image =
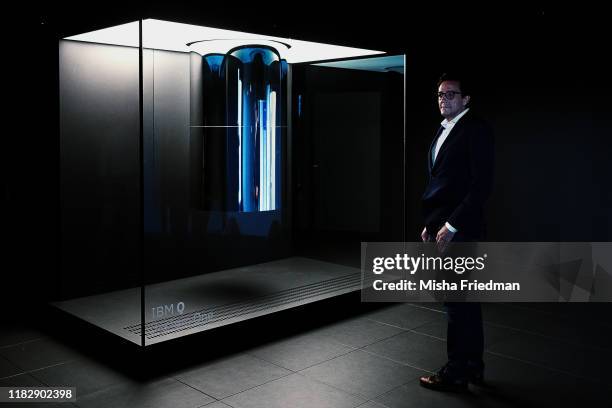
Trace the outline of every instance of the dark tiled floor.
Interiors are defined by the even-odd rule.
[[[431,322],[435,323],[444,322],[444,314],[439,311],[422,308],[418,308],[407,304],[401,304],[393,306],[377,311],[375,311],[366,315],[366,318],[379,322],[405,329],[412,329]]]
[[[366,400],[315,380],[308,378],[297,373],[246,391],[228,398],[224,402],[233,407],[240,408],[309,408],[313,407],[322,408],[345,408],[355,407],[363,404]]]
[[[30,340],[34,340],[44,336],[41,332],[35,329],[26,322],[13,323],[5,326],[3,328],[0,332],[0,347],[3,347],[25,342]]]
[[[9,361],[5,358],[1,356],[0,357],[0,378],[2,378],[12,376],[20,373],[24,370],[22,370],[14,364]]]
[[[610,368],[612,364],[612,353],[596,350],[582,346],[578,346],[553,339],[530,334],[517,334],[490,347],[489,351],[495,355],[508,356],[516,359],[535,363],[544,367],[549,367],[575,376],[589,379],[595,381],[600,381],[612,384],[612,372]]]
[[[361,396],[367,399],[371,399],[422,374],[422,371],[401,364],[360,350],[356,350],[352,352],[301,371],[300,373],[314,380],[323,382],[350,393]]]
[[[242,354],[229,357],[175,374],[174,377],[183,383],[208,395],[220,400],[224,398],[274,380],[292,373],[293,372],[250,355]]]
[[[126,382],[130,379],[125,376],[90,359],[82,358],[40,370],[32,371],[30,374],[42,383],[55,387],[68,386],[76,387],[80,396],[85,396],[91,393],[105,389],[115,384]]]
[[[167,378],[162,380],[153,381],[143,384],[133,384],[129,383],[111,386],[102,390],[77,399],[77,406],[84,408],[132,408],[136,407],[159,408],[165,408],[169,407],[178,408],[186,408],[199,407],[214,402],[214,399],[174,379]]]
[[[405,332],[393,337],[375,343],[365,348],[364,350],[379,356],[391,359],[398,362],[427,371],[432,371],[443,365],[446,361],[446,343],[438,339],[413,332]]]
[[[320,333],[314,332],[290,337],[263,345],[248,351],[250,354],[262,359],[294,371],[298,371],[323,362],[335,357],[351,352],[354,348],[338,342],[332,338]]]
[[[39,387],[46,385],[29,374],[20,374],[15,376],[6,377],[0,380],[0,387]]]
[[[383,405],[374,401],[369,401],[364,404],[359,406],[358,408],[385,408],[387,407]]]
[[[329,325],[318,330],[319,333],[347,346],[359,348],[375,342],[395,335],[403,331],[402,328],[392,326],[365,318],[360,317],[345,320]]]
[[[537,325],[531,327],[530,332],[559,339],[569,342],[603,349],[612,350],[612,343],[610,339],[612,335],[612,308],[605,304],[590,304],[586,303],[564,304],[517,304],[512,306],[522,313],[537,310],[542,318]],[[555,313],[554,306],[558,306],[559,313]],[[574,305],[576,310],[569,308]],[[592,324],[595,320],[599,324]],[[604,317],[604,312],[609,314]]]
[[[485,323],[484,326],[485,342],[485,346],[488,347],[518,332],[506,327],[499,327],[493,324]],[[415,332],[432,336],[442,340],[446,340],[446,320],[437,320],[412,329]]]
[[[248,323],[217,335],[193,336],[193,340],[150,353],[139,359],[137,350],[118,352],[105,340],[71,334],[62,336],[42,324],[3,325],[0,335],[0,386],[76,386],[78,402],[59,406],[130,408],[148,407],[241,408],[359,407],[364,408],[425,407],[609,406],[612,399],[612,356],[610,315],[612,307],[606,304],[484,304],[487,388],[472,388],[469,394],[434,393],[419,386],[417,377],[436,369],[445,362],[445,317],[440,304],[361,304],[358,298],[348,297],[337,302],[267,318],[258,323]]]
[[[376,401],[390,408],[415,407],[446,407],[450,408],[459,407],[525,407],[606,406],[605,401],[609,396],[602,390],[597,391],[593,384],[582,382],[572,377],[568,376],[529,364],[497,356],[486,356],[488,386],[484,388],[472,387],[470,394],[434,393],[419,386],[418,381],[413,381],[392,390],[376,399]]]
[[[74,352],[64,345],[50,338],[40,338],[38,339],[0,348],[0,355],[22,370],[29,371],[64,363],[78,357],[78,354]]]

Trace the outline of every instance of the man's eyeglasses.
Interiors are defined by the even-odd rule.
[[[439,92],[437,93],[438,99],[443,99],[443,98],[447,100],[453,100],[456,94],[461,94],[461,92],[455,91],[449,91],[445,92]]]

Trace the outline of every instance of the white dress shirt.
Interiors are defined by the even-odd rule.
[[[445,118],[441,123],[441,125],[444,129],[438,138],[436,144],[434,148],[434,152],[432,164],[435,163],[435,160],[444,142],[445,141],[455,125],[469,110],[469,107],[460,113],[451,120],[450,121]],[[445,225],[450,232],[455,233],[459,231],[446,221]]]
[[[437,157],[442,145],[452,130],[455,125],[469,110],[469,107],[460,113],[451,120],[450,121],[445,118],[441,123],[441,125],[444,129],[438,138],[434,150],[433,163]]]

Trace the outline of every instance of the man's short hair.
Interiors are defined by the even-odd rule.
[[[437,83],[436,89],[438,89],[442,82],[447,81],[455,81],[459,83],[459,87],[461,91],[463,97],[472,95],[472,89],[470,80],[464,75],[459,73],[454,72],[452,73],[446,73],[442,74]]]

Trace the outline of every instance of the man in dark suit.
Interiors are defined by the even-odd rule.
[[[473,114],[468,107],[471,97],[467,82],[462,77],[443,74],[438,83],[438,103],[440,112],[444,119],[431,144],[428,160],[429,181],[422,198],[422,205],[425,223],[421,236],[423,241],[436,242],[439,249],[443,252],[451,242],[481,241],[484,236],[484,205],[491,191],[494,165],[493,133],[488,124]],[[483,381],[484,366],[483,359],[484,341],[481,309],[479,303],[458,302],[446,302],[448,320],[447,339],[448,363],[433,375],[421,377],[420,382],[423,387],[439,390],[466,390],[469,382],[478,384]]]

